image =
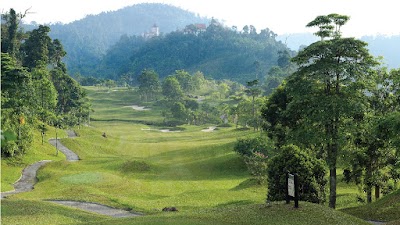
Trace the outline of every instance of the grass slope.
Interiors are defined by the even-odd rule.
[[[42,201],[16,200],[2,200],[2,224],[36,225],[43,224],[72,224],[103,225],[113,224],[117,225],[134,224],[146,225],[155,224],[192,225],[209,224],[220,225],[235,224],[268,224],[281,225],[294,224],[301,225],[318,224],[357,225],[370,224],[362,220],[341,212],[323,206],[305,202],[300,202],[300,209],[294,209],[293,204],[287,205],[282,202],[269,205],[261,204],[237,204],[197,210],[192,211],[166,212],[141,217],[129,218],[112,218],[82,211]]]
[[[51,145],[47,141],[48,139],[56,137],[54,129],[49,127],[49,130],[46,132],[43,145],[42,145],[40,132],[36,131],[34,132],[33,145],[29,152],[28,150],[24,156],[17,156],[13,158],[1,158],[1,192],[15,190],[13,185],[20,177],[23,169],[27,166],[41,160],[52,160],[56,161],[65,160],[65,156],[61,153],[56,156],[56,149]],[[63,138],[67,137],[66,132],[58,130],[58,137]]]
[[[341,210],[344,212],[366,220],[386,221],[390,221],[397,220],[398,225],[400,221],[400,190],[399,190],[387,195],[380,199],[370,204],[365,205],[357,207],[347,208]],[[396,221],[393,223],[396,224]]]
[[[109,217],[94,214],[50,203],[42,201],[18,200],[1,200],[1,223],[4,224],[33,225],[38,224],[76,224],[89,221],[96,223],[106,220]]]
[[[363,222],[339,212],[317,205],[302,202],[302,209],[296,210],[279,203],[269,207],[262,206],[266,196],[266,187],[252,183],[242,159],[232,151],[234,143],[238,137],[255,136],[260,134],[251,130],[237,130],[233,127],[221,128],[214,132],[201,132],[205,126],[181,126],[180,132],[166,133],[150,129],[163,129],[152,124],[148,121],[163,121],[157,108],[145,112],[123,107],[140,103],[134,91],[120,89],[113,91],[92,88],[88,90],[95,111],[91,117],[96,119],[87,127],[76,128],[77,138],[62,140],[63,144],[77,153],[82,160],[75,162],[66,162],[61,155],[54,157],[54,147],[46,150],[37,142],[34,149],[21,160],[32,162],[50,158],[55,160],[38,171],[38,182],[33,191],[9,196],[7,200],[2,200],[2,223],[7,224],[47,224],[50,219],[52,224],[80,223],[84,221],[93,221],[93,224],[160,224],[259,224],[263,223],[288,224],[298,220],[304,224],[363,224]],[[77,211],[42,201],[50,199],[71,200],[101,203],[117,208],[142,212],[148,216],[132,219],[107,219],[90,214],[81,214]],[[15,181],[19,177],[12,177],[9,164],[2,160],[6,170],[2,171],[7,179]],[[179,209],[179,213],[161,213],[162,208],[173,206]],[[353,196],[354,187],[345,190],[346,195]],[[107,133],[107,138],[102,137],[103,132]],[[15,170],[22,171],[22,165]],[[25,216],[24,211],[30,212]]]
[[[116,224],[120,225],[131,224],[139,224],[144,225],[149,224],[175,224],[182,225],[213,224],[217,225],[240,224],[253,224],[251,225],[266,224],[282,225],[293,224],[301,225],[320,224],[341,224],[345,225],[358,224],[370,224],[362,220],[329,208],[310,203],[300,202],[300,209],[294,209],[293,204],[287,205],[281,202],[273,204],[268,206],[264,204],[251,204],[221,207],[190,212],[165,213],[158,215],[139,217],[128,219],[118,219],[101,222],[92,222],[86,224]]]

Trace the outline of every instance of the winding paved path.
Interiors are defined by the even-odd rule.
[[[26,167],[22,172],[22,174],[19,180],[15,183],[14,184],[14,189],[13,191],[3,192],[1,194],[1,198],[4,198],[10,195],[12,195],[18,193],[30,191],[34,189],[34,185],[37,181],[36,175],[39,168],[49,162],[51,162],[51,160],[44,160],[37,162]]]
[[[54,146],[59,150],[66,156],[66,160],[69,161],[76,161],[80,160],[78,155],[72,151],[68,149],[68,148],[61,144],[60,139],[51,139],[50,138],[49,143]],[[67,130],[68,136],[69,138],[73,138],[77,137],[76,133],[72,130]]]
[[[121,218],[122,217],[127,217],[142,216],[142,214],[134,213],[127,211],[110,207],[103,205],[95,203],[82,202],[72,201],[67,201],[55,200],[53,201],[48,201],[54,203],[72,207],[81,209],[83,210],[92,212],[104,215]]]
[[[94,203],[81,202],[71,201],[61,201],[55,200],[53,201],[48,201],[54,203],[77,208],[87,211],[109,216],[116,217],[127,217],[140,216],[143,214],[133,213],[128,211],[117,209],[103,205],[98,204]],[[50,160],[42,160],[26,167],[22,172],[21,178],[17,181],[14,185],[15,190],[7,192],[2,192],[1,197],[2,199],[14,194],[33,190],[36,182],[38,181],[36,177],[38,169],[47,163],[52,161]],[[66,156],[66,160],[74,162],[80,160],[78,155],[60,143],[60,139],[50,139],[49,143],[56,147]],[[67,132],[69,138],[73,138],[77,136],[73,130],[68,130]]]

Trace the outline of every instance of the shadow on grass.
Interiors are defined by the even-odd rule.
[[[234,206],[247,205],[256,203],[256,202],[249,200],[240,200],[236,201],[233,201],[221,204],[219,204],[215,207],[217,208],[221,207]]]
[[[257,183],[257,181],[251,178],[249,178],[230,190],[231,191],[238,191],[243,190],[248,188],[257,187],[261,186],[261,185]]]

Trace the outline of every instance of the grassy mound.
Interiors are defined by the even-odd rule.
[[[370,204],[364,205],[362,206],[343,209],[341,211],[355,216],[367,220],[385,221],[389,221],[398,220],[397,223],[398,225],[400,221],[400,190],[397,191],[385,196],[377,201]]]
[[[99,222],[109,218],[109,217],[94,214],[75,209],[57,205],[55,204],[42,201],[18,200],[1,200],[1,224],[35,225],[38,224],[76,224],[88,221],[92,221],[94,223],[99,223]]]
[[[128,224],[173,224],[184,225],[211,224],[215,225],[222,224],[250,224],[254,225],[261,224],[288,225],[287,224],[307,225],[312,224],[341,224],[345,225],[354,224],[369,224],[369,223],[341,212],[319,205],[304,202],[300,202],[300,209],[294,209],[293,204],[287,205],[282,202],[278,203],[274,203],[270,205],[258,204],[235,205],[201,210],[190,212],[168,212],[155,215],[125,219],[115,219],[99,223],[91,222],[86,224],[117,224],[121,225]]]
[[[191,211],[167,212],[159,212],[155,214],[132,218],[113,218],[85,212],[67,207],[41,201],[13,200],[4,200],[2,203],[2,224],[27,224],[31,225],[40,224],[88,224],[95,225],[117,224],[121,225],[128,224],[169,224],[184,225],[211,224],[215,225],[222,224],[250,224],[254,225],[261,224],[272,224],[276,225],[291,224],[303,225],[316,224],[339,224],[347,225],[352,224],[356,225],[369,224],[369,223],[341,212],[320,205],[304,202],[300,202],[300,209],[294,209],[293,204],[287,205],[281,202],[268,205],[262,204],[244,204],[240,202],[231,205]]]
[[[145,172],[148,171],[150,171],[151,167],[149,164],[143,161],[133,160],[129,160],[125,162],[124,162],[121,167],[121,171],[124,173]]]

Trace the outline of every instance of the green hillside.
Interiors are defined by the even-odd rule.
[[[177,70],[183,69],[193,73],[197,71],[201,71],[205,74],[215,79],[228,79],[241,82],[252,80],[257,78],[262,79],[273,66],[278,66],[285,67],[288,62],[290,50],[282,43],[275,39],[276,35],[268,28],[257,31],[255,27],[250,26],[250,31],[245,28],[240,31],[226,27],[217,21],[213,20],[205,29],[199,29],[193,24],[189,25],[183,30],[174,32],[147,40],[135,36],[129,37],[124,37],[117,43],[108,50],[96,74],[109,78],[116,79],[126,74],[131,74],[135,75],[140,74],[143,69],[153,69],[159,74],[161,78],[172,74]]]
[[[385,196],[381,199],[370,204],[365,205],[357,207],[343,209],[342,211],[349,214],[356,216],[363,219],[368,220],[385,221],[400,220],[400,190],[398,190]]]
[[[51,29],[50,36],[54,39],[59,39],[68,53],[64,60],[71,75],[79,72],[83,75],[93,75],[93,68],[97,66],[103,55],[106,53],[107,49],[118,41],[122,35],[140,35],[145,32],[148,32],[154,24],[158,24],[161,33],[168,33],[175,30],[184,28],[187,24],[196,23],[208,23],[209,19],[200,17],[193,13],[174,6],[158,3],[144,3],[132,5],[119,10],[106,12],[96,15],[88,15],[83,19],[66,24],[57,23],[48,25]],[[33,29],[34,26],[25,25],[25,29]]]

